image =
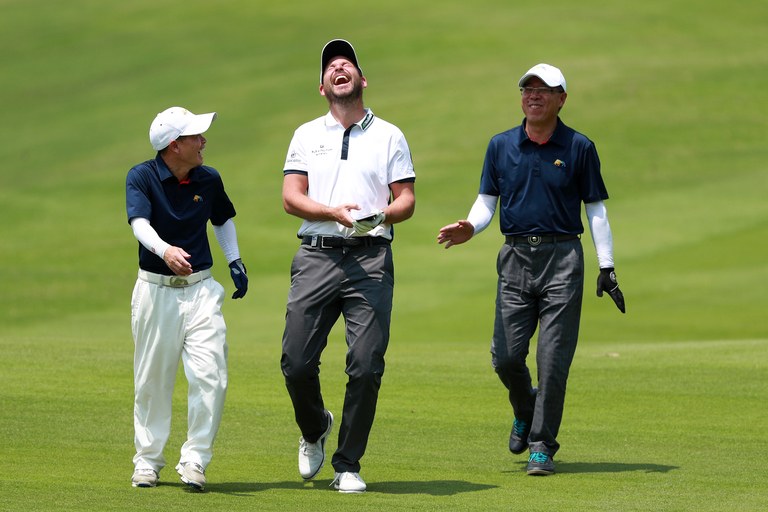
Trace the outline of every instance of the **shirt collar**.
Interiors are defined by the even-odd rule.
[[[562,146],[566,146],[567,142],[565,138],[567,126],[557,116],[557,124],[553,133],[545,144],[554,143]],[[536,144],[528,136],[525,130],[527,120],[524,118],[521,126],[520,143],[527,141]]]
[[[158,152],[155,159],[158,176],[160,181],[164,181],[170,178],[175,177],[173,175],[162,158],[159,152]]]
[[[161,182],[172,178],[176,181],[176,177],[172,173],[165,162],[162,158],[159,152],[158,152],[155,159],[158,176]],[[198,168],[196,167],[191,169],[186,182],[194,181],[195,177],[197,173],[194,171]]]
[[[374,114],[370,108],[366,108],[364,117],[360,120],[353,124],[360,127],[362,131],[367,130],[371,125],[375,118]],[[335,119],[330,111],[325,115],[325,121],[326,127],[338,126],[341,127],[341,124]]]

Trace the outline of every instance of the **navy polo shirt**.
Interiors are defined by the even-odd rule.
[[[207,234],[207,223],[209,219],[214,225],[221,225],[237,214],[225,191],[220,174],[213,168],[202,165],[191,170],[187,181],[181,182],[172,174],[159,154],[153,159],[137,165],[128,172],[126,183],[126,199],[128,222],[137,217],[147,218],[162,240],[170,244],[181,248],[191,255],[190,263],[194,272],[210,268],[213,262]],[[139,265],[141,269],[155,273],[169,275],[173,274],[162,259],[139,243]]]
[[[558,117],[557,126],[550,140],[540,145],[529,139],[524,129],[525,119],[522,125],[494,136],[489,143],[484,162],[479,193],[500,197],[500,230],[505,235],[556,234],[581,234],[584,230],[581,220],[581,204],[607,199],[608,194],[600,172],[600,163],[595,146],[587,137],[568,127]]]

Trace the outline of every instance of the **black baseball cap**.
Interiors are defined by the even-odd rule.
[[[362,69],[360,68],[355,51],[351,44],[347,41],[343,39],[335,39],[328,42],[323,48],[321,55],[321,61],[320,82],[322,82],[324,72],[329,62],[333,57],[342,56],[346,58],[352,62],[358,70],[361,76],[363,75]]]

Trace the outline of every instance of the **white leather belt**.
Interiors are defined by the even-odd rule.
[[[205,270],[191,274],[187,276],[182,276],[174,275],[172,276],[153,273],[140,269],[138,272],[138,277],[147,282],[158,285],[177,288],[190,286],[211,277],[211,273],[210,269]]]

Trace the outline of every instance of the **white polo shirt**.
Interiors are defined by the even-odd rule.
[[[403,133],[394,125],[375,116],[369,108],[363,118],[346,130],[330,113],[300,126],[295,132],[289,147],[284,167],[284,174],[299,173],[308,176],[308,196],[315,201],[328,206],[335,206],[346,203],[356,203],[361,207],[360,214],[383,209],[388,205],[390,198],[389,183],[405,180],[416,180],[410,151]],[[354,236],[354,230],[332,221],[304,221],[298,232],[299,236],[311,235]],[[384,223],[370,232],[370,236],[379,236],[392,239],[391,225]]]

